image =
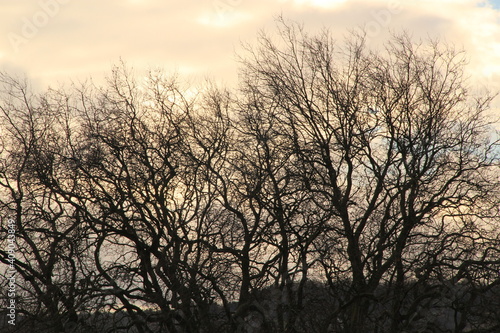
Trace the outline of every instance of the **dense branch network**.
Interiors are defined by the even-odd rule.
[[[210,332],[493,332],[499,330],[500,215],[499,144],[493,133],[498,123],[487,115],[492,96],[471,97],[463,73],[465,62],[463,53],[435,42],[417,44],[404,34],[393,37],[382,52],[369,51],[362,34],[354,34],[342,44],[334,42],[328,32],[312,36],[293,23],[279,22],[278,41],[264,34],[241,60],[242,78],[238,89],[228,90],[209,84],[195,96],[183,92],[178,80],[153,71],[140,85],[124,65],[115,67],[105,89],[88,85],[38,94],[31,92],[28,83],[1,74],[0,209],[2,216],[16,221],[18,307],[21,318],[15,332],[34,327],[40,332]],[[6,237],[2,236],[0,262],[9,265]],[[2,235],[8,235],[6,225],[2,223]]]

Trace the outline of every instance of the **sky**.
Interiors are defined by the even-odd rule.
[[[237,82],[238,64],[236,55],[242,52],[241,43],[250,43],[256,40],[259,30],[275,32],[275,18],[280,15],[303,24],[311,32],[327,26],[338,39],[346,35],[348,30],[365,26],[370,44],[377,45],[386,40],[390,31],[406,30],[416,38],[438,37],[465,49],[470,61],[468,69],[479,90],[500,91],[500,0],[263,0],[24,0],[3,0],[0,5],[0,70],[15,75],[27,76],[35,87],[61,86],[72,82],[80,82],[92,77],[95,82],[100,82],[122,60],[135,70],[162,69],[168,73],[177,73],[185,79],[194,81],[208,77],[230,86]],[[495,105],[500,105],[498,97]]]

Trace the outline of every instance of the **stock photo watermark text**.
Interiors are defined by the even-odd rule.
[[[372,37],[378,35],[382,29],[387,28],[391,23],[393,16],[401,13],[402,9],[402,5],[400,0],[392,0],[388,2],[386,8],[381,8],[371,11],[371,20],[366,23],[366,31],[368,36]]]
[[[15,325],[16,319],[16,268],[15,270],[16,251],[17,247],[16,242],[16,227],[15,220],[9,218],[7,222],[7,248],[8,258],[7,260],[9,264],[7,269],[6,276],[8,281],[7,286],[7,296],[8,294],[7,310],[8,324]]]
[[[16,53],[19,52],[20,48],[37,35],[41,29],[43,29],[50,21],[53,18],[59,13],[61,6],[71,1],[72,0],[40,0],[38,3],[39,9],[30,16],[21,18],[22,24],[18,32],[10,32],[7,37],[12,47]]]

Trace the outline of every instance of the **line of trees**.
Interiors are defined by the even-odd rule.
[[[16,220],[16,326],[3,324],[5,331],[70,332],[492,332],[500,331],[500,185],[499,142],[493,128],[499,124],[486,115],[493,96],[473,96],[464,78],[465,54],[435,42],[416,43],[405,34],[394,36],[380,52],[369,51],[362,34],[353,34],[343,43],[336,43],[328,32],[310,36],[296,24],[280,21],[277,37],[260,34],[257,46],[249,47],[241,61],[241,81],[237,90],[224,89],[209,83],[196,95],[183,92],[177,79],[155,71],[139,82],[124,66],[115,67],[104,89],[85,84],[68,90],[50,90],[42,94],[31,93],[28,83],[2,73],[0,107],[0,187],[2,287],[0,294],[7,303],[7,219]]]

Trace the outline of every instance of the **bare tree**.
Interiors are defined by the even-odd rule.
[[[486,116],[492,96],[472,96],[464,79],[465,54],[446,44],[430,41],[417,43],[405,34],[393,36],[382,51],[369,51],[363,33],[353,33],[343,42],[334,42],[327,30],[312,36],[296,24],[279,20],[277,38],[263,34],[242,58],[242,80],[238,90],[221,89],[210,82],[196,93],[185,91],[178,79],[155,71],[140,81],[123,65],[115,67],[105,87],[99,88],[89,84],[34,95],[25,82],[1,75],[0,214],[16,220],[19,330],[71,332],[395,332],[494,332],[498,330],[500,249],[499,143],[493,132],[497,121]],[[9,253],[3,236],[0,261],[9,266]],[[2,224],[2,236],[9,232]]]
[[[407,284],[416,282],[415,269],[427,261],[426,268],[438,275],[431,277],[429,272],[421,283],[448,282],[455,284],[462,280],[471,255],[475,264],[483,263],[485,271],[498,269],[498,253],[491,244],[498,242],[498,234],[491,234],[493,223],[498,222],[498,194],[498,180],[495,175],[498,170],[498,142],[490,139],[492,124],[485,114],[492,96],[474,98],[468,94],[463,76],[464,59],[462,53],[436,42],[415,45],[407,35],[395,36],[387,45],[385,52],[373,53],[366,49],[363,35],[354,35],[342,46],[335,45],[328,32],[310,37],[299,26],[280,21],[279,43],[264,35],[260,36],[258,47],[249,49],[250,56],[243,59],[246,94],[260,96],[260,112],[277,114],[288,136],[287,141],[294,146],[293,154],[303,168],[303,189],[314,194],[317,208],[332,213],[329,235],[321,240],[328,244],[317,244],[318,249],[324,249],[322,261],[325,277],[337,295],[340,282],[348,278],[351,282],[338,309],[332,312],[331,324],[337,330],[350,332],[380,330],[398,332],[412,328],[412,314],[425,303],[425,298],[412,301],[421,303],[407,307]],[[469,251],[455,251],[456,242],[468,244]],[[381,323],[378,311],[386,314],[391,324]],[[441,271],[446,266],[450,270],[449,256],[453,257],[453,269],[447,274]],[[466,236],[466,227],[472,227],[474,236]],[[426,248],[438,240],[440,246],[431,250]],[[489,283],[498,284],[498,279],[489,274]],[[451,236],[462,232],[458,239]]]
[[[71,207],[65,199],[52,191],[47,185],[50,178],[57,175],[69,182],[72,175],[61,168],[59,156],[64,154],[65,144],[63,133],[68,126],[69,115],[62,95],[52,91],[42,96],[35,96],[26,81],[12,78],[2,72],[1,81],[3,86],[1,110],[2,132],[1,154],[3,163],[0,171],[1,203],[0,209],[5,220],[9,218],[15,221],[15,259],[12,263],[15,267],[15,279],[17,286],[16,298],[18,314],[42,324],[45,329],[54,329],[61,331],[75,326],[78,321],[77,312],[89,310],[85,304],[90,296],[89,291],[80,284],[83,279],[91,280],[90,273],[93,266],[86,252],[89,243],[87,230],[82,222],[78,210]],[[5,264],[9,264],[7,246],[2,246],[0,260]],[[27,329],[21,320],[14,328],[22,331]],[[6,226],[2,224],[2,233],[7,234]]]

